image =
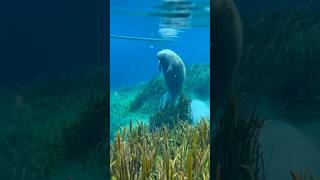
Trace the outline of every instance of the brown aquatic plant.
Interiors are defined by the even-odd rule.
[[[310,173],[308,169],[304,169],[306,170],[301,170],[300,172],[296,170],[294,170],[290,171],[290,174],[292,178],[292,180],[320,180],[320,177],[316,178]]]
[[[208,119],[203,119],[198,125],[194,126],[184,122],[178,122],[170,130],[167,126],[163,126],[155,131],[151,131],[148,125],[140,123],[134,128],[127,132],[126,128],[118,131],[113,144],[111,144],[111,159],[110,163],[111,177],[113,179],[136,179],[140,180],[153,179],[166,179],[170,180],[177,179],[209,179],[210,153],[209,124]]]

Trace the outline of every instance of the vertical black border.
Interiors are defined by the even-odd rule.
[[[106,116],[107,114],[106,131],[106,179],[110,178],[110,147],[109,138],[110,140],[110,40],[109,36],[110,32],[110,4],[109,0],[100,0],[100,5],[101,3],[100,10],[100,17],[101,17],[100,21],[101,27],[100,26],[101,33],[100,31],[101,39],[100,46],[101,56],[101,60],[106,63],[105,64],[104,69],[105,67],[105,78],[106,85],[105,83],[106,91],[106,103],[107,111]]]
[[[214,25],[213,18],[213,11],[212,13],[213,7],[213,1],[215,0],[210,0],[210,179],[213,180],[215,179],[215,173],[213,165],[214,159],[213,160],[214,154],[213,150],[214,138],[213,134],[214,130],[214,125],[213,127],[214,121],[214,103],[213,103],[215,95],[212,93],[216,93],[213,90],[213,75],[214,77],[213,71],[214,67],[213,66],[214,62],[213,64],[214,59],[213,58],[213,54],[215,53],[213,47],[213,29]]]

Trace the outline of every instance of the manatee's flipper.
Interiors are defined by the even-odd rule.
[[[179,100],[175,97],[176,98],[171,98],[172,103],[176,106],[179,104]]]
[[[159,109],[162,109],[164,99],[164,95],[162,96],[161,96],[160,100]]]
[[[176,96],[173,96],[169,94],[167,96],[167,103],[166,101],[167,105],[172,105],[177,106],[178,102]]]
[[[170,63],[167,69],[166,74],[170,73],[172,71],[173,67],[172,63],[171,65]]]
[[[159,72],[161,72],[161,62],[159,60],[158,64],[159,68]]]

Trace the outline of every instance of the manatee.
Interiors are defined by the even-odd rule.
[[[167,88],[167,92],[161,97],[160,104],[160,108],[162,109],[166,106],[170,104],[176,104],[177,100],[180,95],[183,88],[184,83],[186,76],[186,69],[184,63],[180,57],[174,52],[173,51],[168,49],[165,49],[158,52],[157,56],[159,60],[159,69],[160,73],[162,71]]]
[[[211,3],[212,7],[211,16],[212,21],[211,26],[212,41],[213,51],[211,52],[213,57],[212,62],[213,67],[212,71],[213,75],[213,92],[212,94],[215,105],[215,110],[222,107],[225,102],[228,93],[232,87],[234,80],[235,72],[240,60],[240,57],[243,44],[243,31],[241,19],[235,4],[232,0],[215,0]]]

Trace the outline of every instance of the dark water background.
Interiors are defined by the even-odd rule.
[[[235,0],[236,3],[239,10],[241,14],[248,14],[257,12],[265,10],[278,8],[297,7],[302,5],[306,3],[307,2],[311,2],[308,0],[265,0],[261,1],[251,0]]]
[[[82,118],[77,117],[70,111],[61,109],[62,106],[76,109],[85,98],[86,89],[90,92],[100,90],[107,91],[105,84],[107,72],[102,72],[89,82],[97,81],[93,83],[80,83],[87,81],[87,75],[100,68],[105,68],[107,60],[106,53],[107,36],[106,1],[62,0],[48,1],[34,0],[26,1],[19,0],[15,1],[0,1],[0,8],[0,120],[1,127],[0,168],[1,179],[104,179],[105,168],[97,161],[100,159],[105,160],[106,155],[98,155],[98,160],[92,160],[94,165],[84,165],[78,160],[68,160],[60,155],[58,162],[52,159],[53,155],[60,151],[49,145],[42,145],[51,143],[51,141],[61,140],[67,138],[47,138],[63,128],[63,118],[71,124],[72,119],[78,119],[81,125]],[[90,122],[102,122],[98,126],[105,130],[103,124],[105,120],[101,118],[95,118],[89,117]],[[51,99],[38,107],[40,99]],[[80,152],[86,145],[78,147],[76,152]],[[66,97],[74,97],[81,93],[77,98],[66,100]],[[58,126],[47,125],[52,121]],[[34,108],[34,112],[27,113],[30,108]],[[80,133],[87,137],[88,133]],[[81,114],[81,110],[74,110]],[[50,111],[56,111],[52,115]],[[36,122],[39,116],[40,121]]]
[[[38,0],[24,1],[19,0],[17,1],[2,1],[0,4],[0,20],[1,24],[0,33],[0,78],[1,86],[6,85],[10,86],[19,83],[36,79],[40,77],[51,76],[64,73],[72,73],[81,70],[85,70],[91,67],[99,65],[101,66],[106,62],[101,60],[101,43],[104,39],[101,35],[103,25],[101,25],[101,7],[102,3],[98,1],[64,1],[60,0],[54,1],[42,1]]]

